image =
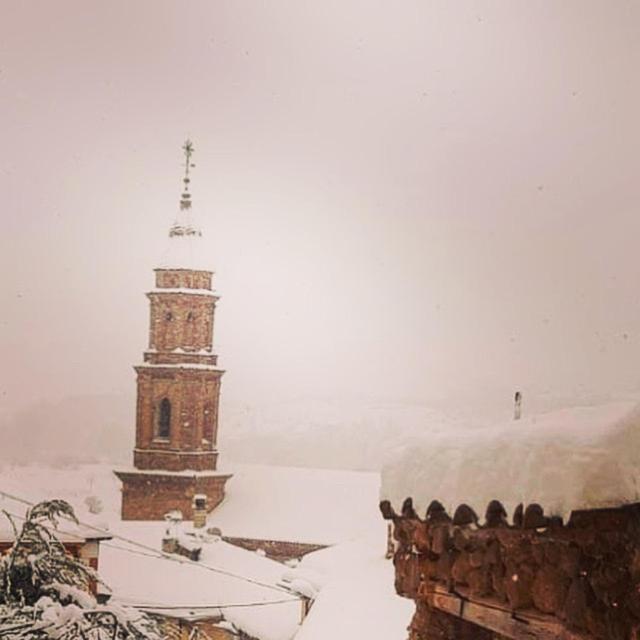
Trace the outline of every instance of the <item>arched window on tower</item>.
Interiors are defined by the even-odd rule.
[[[158,406],[157,417],[157,436],[161,438],[169,438],[171,429],[171,404],[168,398],[163,398]]]

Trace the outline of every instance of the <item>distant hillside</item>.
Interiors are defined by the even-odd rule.
[[[135,400],[129,396],[121,395],[73,396],[56,402],[42,402],[9,416],[3,416],[1,425],[2,445],[0,452],[0,464],[8,462],[46,462],[56,464],[65,464],[73,462],[93,462],[101,460],[119,462],[127,460],[131,448],[135,425]]]
[[[399,405],[377,405],[299,401],[258,407],[240,406],[226,406],[222,410],[219,443],[223,459],[255,463],[336,468],[379,469],[391,450],[435,427],[441,428],[446,421],[442,414],[424,407]],[[0,456],[0,463],[29,461],[62,464],[73,462],[128,461],[133,444],[135,421],[135,398],[125,395],[104,395],[67,398],[55,403],[39,403],[4,419],[2,424],[3,444]]]
[[[402,448],[417,440],[424,441],[431,433],[458,429],[461,425],[480,426],[499,419],[508,419],[512,411],[508,400],[498,410],[478,402],[466,402],[458,412],[439,410],[419,404],[387,404],[370,401],[324,401],[303,399],[255,406],[223,403],[219,437],[222,460],[267,464],[367,470],[378,470]],[[103,461],[122,463],[130,461],[135,429],[135,399],[132,394],[69,397],[55,403],[38,403],[13,415],[0,417],[0,428],[3,440],[0,449],[0,463],[33,461],[57,464]],[[585,399],[555,398],[540,396],[536,400],[525,395],[524,414],[536,413],[574,404],[611,401],[610,397]]]
[[[458,421],[428,407],[412,405],[388,404],[351,404],[335,402],[301,401],[255,407],[230,408],[226,410],[220,436],[220,446],[223,456],[242,462],[366,470],[379,470],[393,452],[432,430],[455,429]]]

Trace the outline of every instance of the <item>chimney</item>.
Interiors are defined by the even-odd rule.
[[[514,399],[514,420],[518,420],[521,418],[522,410],[522,395],[520,391],[516,391]]]
[[[204,528],[206,524],[207,514],[207,496],[203,494],[195,494],[193,500],[193,524],[194,528]]]
[[[163,515],[167,525],[164,536],[162,540],[162,551],[166,553],[176,553],[177,549],[177,543],[179,526],[182,521],[182,513],[178,510],[173,510]]]
[[[170,553],[184,556],[193,561],[198,561],[200,557],[202,546],[195,534],[181,531],[182,513],[176,509],[164,515],[167,526],[162,542],[162,551],[165,553]]]

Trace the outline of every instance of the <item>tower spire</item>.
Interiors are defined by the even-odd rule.
[[[190,161],[194,152],[194,147],[192,141],[187,139],[182,147],[185,158],[184,164],[183,191],[181,195],[179,212],[175,221],[169,230],[169,238],[202,236],[201,233],[195,224],[191,212],[192,204],[191,195],[189,190],[190,184],[190,170],[196,166]]]
[[[191,140],[187,139],[182,147],[185,157],[185,164],[184,162],[185,171],[183,180],[184,188],[180,202],[180,210],[191,209],[191,195],[189,191],[189,186],[190,182],[189,173],[190,168],[194,168],[196,166],[191,161],[191,157],[195,151]]]

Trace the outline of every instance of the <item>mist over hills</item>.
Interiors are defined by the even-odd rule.
[[[497,395],[481,394],[474,400],[461,400],[460,406],[391,402],[376,402],[372,400],[300,399],[258,404],[223,402],[220,419],[219,444],[222,466],[227,461],[295,466],[365,470],[377,470],[404,448],[432,433],[468,426],[480,428],[495,421],[507,419],[511,413],[510,396],[505,391],[498,404]],[[55,402],[39,402],[13,413],[0,415],[3,443],[0,455],[0,465],[31,462],[56,465],[103,461],[115,464],[130,463],[135,429],[135,396],[126,394],[99,395],[68,397]],[[560,407],[601,403],[619,399],[638,398],[636,394],[591,396],[583,398],[540,395],[530,397],[524,394],[524,413],[541,413]]]
[[[135,400],[129,396],[105,394],[69,397],[56,401],[41,401],[13,413],[0,416],[3,439],[3,446],[0,455],[0,464],[33,462],[63,465],[78,462],[93,462],[104,461],[123,462],[129,459],[129,452],[134,435],[134,420]]]
[[[408,405],[392,405],[300,400],[254,406],[241,403],[223,406],[220,419],[219,446],[223,465],[225,460],[269,464],[334,468],[379,469],[390,451],[434,426],[441,427],[450,419],[427,407]],[[0,463],[17,462],[44,462],[54,464],[106,461],[117,463],[129,463],[135,430],[135,396],[124,395],[71,396],[56,402],[40,402],[3,418],[4,445],[0,457]]]

